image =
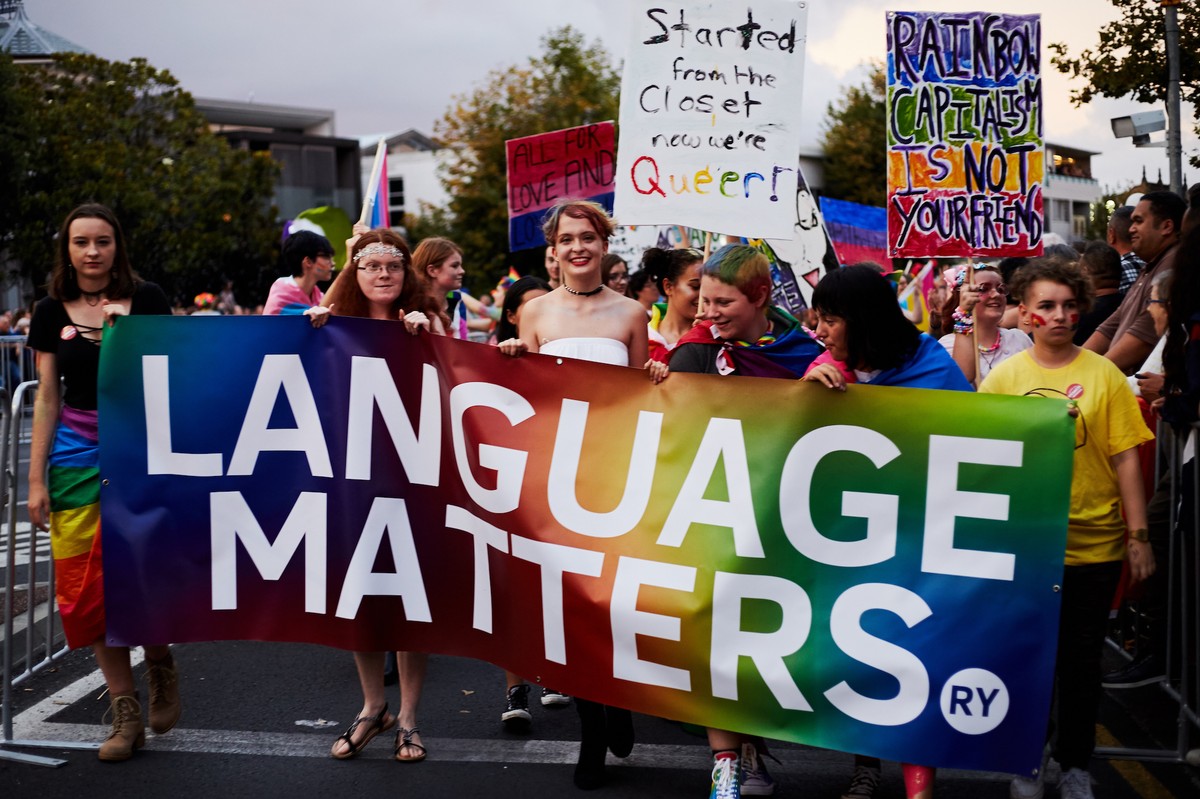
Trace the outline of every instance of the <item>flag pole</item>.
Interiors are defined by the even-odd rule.
[[[360,224],[366,225],[369,221],[375,206],[377,189],[381,176],[386,148],[386,139],[382,136],[378,143],[370,178],[364,198],[359,220]]]

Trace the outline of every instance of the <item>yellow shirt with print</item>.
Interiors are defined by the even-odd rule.
[[[1079,409],[1076,425],[1076,444],[1065,564],[1074,565],[1118,561],[1125,557],[1125,525],[1121,515],[1119,486],[1111,460],[1113,456],[1155,438],[1144,422],[1137,402],[1123,374],[1111,361],[1089,350],[1081,350],[1075,360],[1063,367],[1050,369],[1040,366],[1027,350],[1008,359],[991,371],[978,390],[985,393],[1040,396],[1061,399],[1074,398]]]

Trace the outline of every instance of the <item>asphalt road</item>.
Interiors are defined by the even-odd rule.
[[[165,736],[148,736],[147,747],[125,764],[100,764],[94,752],[59,748],[19,750],[66,759],[66,765],[57,769],[0,761],[0,797],[134,796],[139,797],[326,797],[387,795],[532,799],[579,796],[570,779],[577,750],[578,719],[573,709],[533,708],[534,725],[529,736],[509,735],[498,722],[504,695],[503,673],[491,665],[459,658],[433,656],[419,720],[430,758],[421,764],[399,764],[391,759],[391,734],[378,737],[357,760],[340,762],[328,757],[329,746],[361,706],[350,654],[310,645],[226,642],[175,646],[185,710],[179,726]],[[105,736],[103,684],[88,652],[73,652],[53,672],[39,674],[19,686],[14,697],[14,738],[98,743]],[[635,719],[638,744],[627,761],[610,761],[610,783],[593,796],[698,798],[707,795],[709,754],[704,741],[671,722],[639,715]],[[1097,760],[1092,769],[1099,799],[1200,797],[1199,772],[1184,765]],[[1170,705],[1153,685],[1105,700],[1101,736],[1124,745],[1162,747],[1174,733]],[[776,796],[838,799],[852,767],[849,755],[780,743],[771,747],[783,764],[771,766],[781,784]],[[938,776],[937,799],[1003,799],[1008,796],[1007,776],[988,773],[943,771]],[[880,797],[903,798],[903,784],[897,764],[886,764]],[[393,711],[398,703],[397,689],[389,689]]]

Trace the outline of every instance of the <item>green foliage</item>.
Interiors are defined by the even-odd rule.
[[[1053,43],[1047,46],[1052,54],[1051,63],[1062,73],[1082,82],[1082,87],[1071,91],[1071,101],[1077,106],[1085,104],[1098,96],[1113,98],[1131,98],[1139,102],[1155,104],[1165,103],[1169,76],[1166,53],[1164,13],[1158,4],[1139,0],[1109,0],[1120,12],[1120,18],[1100,28],[1098,44],[1072,58],[1065,43]],[[1186,103],[1191,103],[1195,118],[1200,121],[1200,15],[1191,4],[1182,4],[1177,8],[1180,36],[1181,99]],[[1200,166],[1200,159],[1193,155],[1190,160],[1194,166]]]
[[[568,26],[552,32],[542,39],[542,53],[525,64],[492,71],[475,90],[458,97],[435,128],[435,134],[449,149],[450,157],[440,176],[451,199],[438,226],[463,249],[468,281],[477,288],[491,288],[513,262],[526,274],[542,262],[542,250],[508,254],[508,236],[505,140],[618,118],[620,76],[600,43],[586,44],[582,34]]]
[[[156,70],[143,59],[114,63],[90,55],[62,54],[50,65],[17,67],[10,92],[5,92],[5,77],[12,68],[8,56],[0,55],[0,97],[19,111],[24,136],[17,142],[0,127],[0,163],[7,165],[20,158],[23,168],[15,183],[15,208],[0,220],[10,255],[20,262],[23,274],[42,286],[54,260],[54,238],[64,216],[79,203],[94,201],[110,205],[121,219],[135,268],[144,278],[159,283],[170,297],[189,298],[201,291],[219,291],[228,278],[242,291],[258,284],[260,272],[274,265],[278,228],[270,202],[277,166],[267,157],[232,149],[225,140],[211,133],[193,101],[168,72]]]
[[[885,206],[887,198],[886,75],[882,64],[876,63],[864,83],[849,88],[838,103],[828,105],[821,144],[826,158],[824,194],[833,198],[879,207]]]

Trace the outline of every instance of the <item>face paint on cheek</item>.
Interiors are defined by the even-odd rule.
[[[1037,328],[1043,327],[1047,325],[1046,319],[1035,313],[1031,313],[1030,318],[1032,327]]]
[[[1073,313],[1068,315],[1068,321],[1071,330],[1075,330],[1078,328],[1079,324],[1080,315],[1077,313]]]

